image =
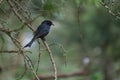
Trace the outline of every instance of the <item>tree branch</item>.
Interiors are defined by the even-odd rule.
[[[57,80],[57,71],[55,62],[51,51],[47,43],[47,42],[42,40],[49,54],[51,62],[53,66],[54,70],[54,76],[55,80]]]
[[[13,50],[9,51],[0,51],[0,53],[18,53],[20,51],[16,51]]]
[[[119,15],[120,16],[119,14],[115,14],[105,3],[101,2],[100,2],[102,6],[103,6],[107,9],[110,14],[114,16],[118,19],[120,19]]]
[[[0,25],[0,31],[8,33],[12,31],[8,28],[2,27]]]
[[[85,67],[85,69],[81,69],[81,70],[69,73],[63,74],[58,74],[57,77],[60,78],[64,78],[75,77],[84,76],[88,75],[88,71]],[[54,76],[52,75],[39,75],[38,77],[42,80],[49,80],[54,78]],[[35,80],[37,79],[33,79],[31,80]]]
[[[7,0],[7,1],[9,4],[11,8],[14,13],[22,23],[26,24],[33,32],[34,30],[30,24],[25,21],[21,15],[17,12],[16,8],[14,8],[14,3],[13,5],[12,0]]]

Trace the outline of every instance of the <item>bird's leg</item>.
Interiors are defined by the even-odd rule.
[[[46,39],[44,37],[40,39],[44,40],[42,41],[46,41]]]

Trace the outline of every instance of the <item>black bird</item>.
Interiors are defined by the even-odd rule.
[[[24,48],[27,47],[31,47],[32,43],[36,40],[34,39],[40,38],[45,41],[45,36],[49,33],[50,29],[50,26],[55,24],[51,23],[53,22],[49,20],[44,20],[38,27],[36,30],[32,39],[29,43],[24,46]]]

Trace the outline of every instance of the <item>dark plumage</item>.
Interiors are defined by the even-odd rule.
[[[45,36],[49,33],[50,29],[50,26],[54,24],[49,20],[44,20],[38,27],[36,30],[32,39],[28,44],[24,46],[24,48],[27,47],[31,47],[32,43],[36,40],[34,39],[41,38],[43,40],[45,40]]]

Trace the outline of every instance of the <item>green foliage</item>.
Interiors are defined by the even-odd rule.
[[[103,80],[102,77],[103,77],[102,73],[96,73],[91,75],[91,80]]]

